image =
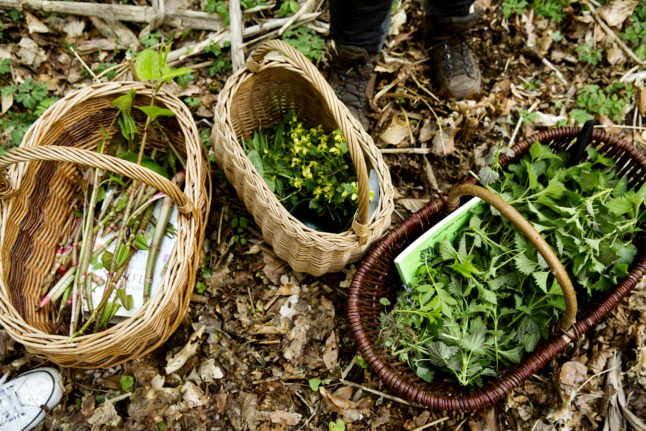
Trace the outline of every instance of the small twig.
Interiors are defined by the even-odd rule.
[[[217,244],[219,245],[221,241],[221,235],[222,227],[224,212],[224,206],[221,210],[218,228],[217,240]]]
[[[357,358],[359,355],[359,353],[358,352],[350,362],[347,367],[343,370],[341,375],[341,379],[345,379],[354,366],[355,363]]]
[[[560,81],[564,84],[568,84],[567,80],[564,76],[557,68],[555,68],[557,67],[544,57],[541,57],[542,62],[550,69],[555,72]]]
[[[446,416],[441,418],[421,426],[414,429],[411,431],[421,431],[435,425],[437,425],[446,421],[451,417],[447,416]]]
[[[402,154],[400,153],[407,154],[429,154],[432,150],[428,148],[415,147],[413,148],[380,148],[380,152],[383,154]]]
[[[416,406],[401,398],[394,396],[388,394],[353,382],[348,381],[344,379],[339,380],[342,384],[346,385],[361,389],[365,391],[385,398],[403,404],[410,406]]]
[[[428,89],[421,84],[417,79],[415,75],[411,75],[411,76],[413,80],[420,89],[426,93],[437,102],[440,102],[440,100],[437,95],[436,95]]]
[[[69,48],[77,59],[88,73],[90,74],[95,82],[100,82],[96,75],[78,54],[74,48],[74,47],[70,46]]]
[[[307,0],[307,2],[292,16],[290,18],[278,31],[277,35],[280,36],[298,19],[303,15],[309,11],[315,4],[316,0]]]
[[[524,118],[522,114],[519,114],[519,119],[516,125],[509,142],[508,147],[512,147],[514,143],[517,134],[523,122]],[[536,101],[528,110],[528,114],[532,112],[538,105],[540,101]]]
[[[595,19],[606,33],[617,43],[623,51],[637,63],[641,65],[646,65],[646,62],[643,61],[626,45],[604,21],[594,6],[587,0],[583,0],[583,3],[587,5],[592,13]]]

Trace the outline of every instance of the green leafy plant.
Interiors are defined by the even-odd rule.
[[[0,96],[4,97],[13,96],[15,101],[21,106],[8,112],[8,114],[0,119],[0,127],[4,132],[9,132],[10,140],[10,146],[18,146],[21,142],[26,131],[37,118],[50,106],[58,99],[49,97],[46,83],[37,84],[32,78],[29,78],[17,86],[14,84],[8,85],[0,88]],[[0,65],[5,74],[10,71],[10,62],[3,61]],[[6,152],[7,148],[1,147],[0,154]]]
[[[530,91],[535,91],[539,89],[542,84],[542,81],[538,79],[534,79],[526,82],[522,80],[521,85],[528,89]]]
[[[625,107],[631,104],[632,97],[635,92],[633,85],[629,83],[616,82],[603,89],[599,86],[595,84],[590,84],[582,87],[578,90],[577,103],[578,107],[583,109],[583,113],[578,110],[574,110],[569,114],[578,121],[592,118],[592,116],[584,116],[585,113],[591,114],[606,115],[611,118],[614,122],[621,122],[625,114]]]
[[[569,4],[569,0],[534,0],[532,6],[532,7],[536,13],[547,18],[553,22],[560,23],[566,15],[564,9]]]
[[[279,13],[278,16],[281,17],[286,17],[291,15],[297,12],[299,8],[297,1],[291,0],[283,0],[279,9]]]
[[[296,29],[286,31],[283,36],[283,40],[287,42],[297,49],[311,61],[320,60],[323,50],[325,47],[325,41],[316,33],[306,27],[300,27]]]
[[[504,0],[502,4],[502,13],[504,19],[509,19],[512,14],[521,15],[528,4],[526,0]]]
[[[381,317],[381,341],[402,361],[407,361],[420,378],[431,382],[439,372],[450,375],[462,386],[481,387],[486,377],[496,377],[501,367],[519,363],[524,354],[533,351],[539,341],[549,335],[549,325],[558,319],[566,305],[559,286],[545,261],[526,237],[516,230],[506,218],[487,206],[475,207],[468,223],[452,241],[446,240],[424,251],[415,282],[400,293],[393,307],[384,302],[385,310]],[[552,246],[575,284],[578,296],[584,302],[613,286],[628,273],[628,268],[638,251],[633,241],[646,217],[643,211],[646,187],[629,191],[626,179],[616,177],[614,161],[588,147],[589,161],[566,168],[567,154],[554,154],[550,148],[535,142],[525,157],[502,173],[491,188],[517,209]]]
[[[249,9],[266,4],[266,0],[241,0],[240,5],[241,3],[241,8],[244,10]]]
[[[127,392],[128,391],[133,387],[134,383],[134,378],[131,376],[125,375],[120,378],[120,384],[123,392]]]
[[[238,214],[233,216],[230,224],[235,233],[235,242],[236,242],[244,246],[247,242],[246,233],[249,226],[249,219],[245,216]]]
[[[153,47],[159,45],[163,37],[162,33],[156,32],[152,32],[154,33],[149,33],[144,36],[141,42],[145,47]]]
[[[318,378],[312,378],[308,380],[309,384],[309,385],[312,391],[317,392],[320,385],[324,384],[322,380]]]
[[[232,69],[232,65],[230,60],[224,55],[222,50],[230,46],[230,42],[226,42],[222,44],[217,44],[213,43],[208,45],[205,49],[205,52],[214,55],[214,60],[212,64],[208,69],[208,71],[211,76],[228,71]]]
[[[362,355],[357,355],[355,361],[356,364],[363,369],[367,369],[368,365]]]
[[[11,72],[11,67],[10,67],[12,62],[11,59],[7,58],[3,58],[1,59],[0,60],[0,75],[2,74],[6,74]]]
[[[595,49],[590,45],[585,43],[577,47],[575,51],[578,53],[578,58],[588,64],[595,65],[602,60],[602,49]]]
[[[347,144],[339,129],[329,134],[324,133],[322,126],[307,128],[296,113],[288,113],[277,127],[257,130],[252,138],[244,142],[244,148],[247,156],[257,171],[263,178],[269,189],[285,204],[293,206],[304,199],[309,199],[309,208],[315,210],[319,216],[337,214],[345,217],[354,212],[358,199],[357,195],[358,191],[355,175],[351,171]]]
[[[643,60],[646,58],[646,44],[644,44],[644,40],[646,40],[646,3],[640,2],[635,8],[630,18],[631,22],[619,36],[629,44],[633,48],[636,55]]]
[[[332,431],[345,431],[346,428],[343,419],[339,418],[336,422],[330,421],[328,425],[329,430]]]
[[[196,291],[200,294],[204,293],[207,290],[208,286],[204,283],[200,281],[197,281],[195,287]]]
[[[228,26],[230,22],[230,16],[228,8],[225,2],[220,0],[206,0],[204,8],[205,11],[211,13],[216,13],[224,19],[225,26]]]

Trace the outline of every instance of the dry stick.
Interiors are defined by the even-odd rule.
[[[541,59],[543,63],[544,64],[550,69],[555,72],[557,76],[563,84],[568,84],[569,82],[568,81],[561,72],[557,69],[555,65],[553,64],[543,56],[541,56]]]
[[[282,36],[285,31],[298,19],[306,13],[315,6],[316,0],[307,0],[307,2],[302,6],[300,8],[279,30],[277,34],[278,36]]]
[[[362,389],[373,394],[381,396],[387,399],[401,403],[409,406],[413,406],[415,405],[401,398],[394,396],[388,394],[371,388],[366,386],[355,383],[344,379],[338,380],[343,384],[357,388]]]
[[[92,76],[93,80],[98,83],[99,81],[96,75],[91,69],[84,61],[79,55],[76,51],[73,46],[70,46],[69,48],[77,59],[88,73]]]
[[[201,54],[208,46],[214,43],[230,42],[230,35],[228,31],[220,31],[222,32],[213,33],[201,42],[190,44],[176,50],[171,51],[168,56],[167,61],[171,67],[183,61],[188,57]],[[243,28],[243,38],[265,33],[280,27],[290,19],[288,18],[271,19],[264,23]],[[298,22],[300,24],[316,19],[321,13],[305,14]]]
[[[646,62],[641,60],[637,56],[612,30],[604,21],[598,13],[594,5],[587,1],[588,0],[583,0],[583,3],[587,5],[590,9],[595,19],[606,33],[619,45],[621,49],[637,63],[642,66],[646,65]]]
[[[379,149],[382,154],[402,154],[400,153],[407,154],[429,154],[431,151],[431,149],[422,147],[415,147],[413,148],[381,148]]]
[[[437,425],[446,421],[451,417],[447,416],[446,416],[416,428],[411,431],[421,431],[426,429],[432,426]]]
[[[523,115],[521,114],[510,139],[508,146],[510,148],[513,146],[516,136],[521,126],[524,119]],[[530,113],[538,106],[539,102],[540,101],[536,101],[535,103],[531,105],[527,112]]]
[[[0,9],[15,9],[22,10],[26,7],[32,10],[92,17],[100,17],[107,16],[120,21],[149,23],[156,19],[158,14],[154,7],[113,4],[34,0],[0,0]],[[202,30],[222,31],[225,27],[222,19],[216,14],[198,11],[170,9],[163,14],[163,23],[176,27],[184,27]]]
[[[232,72],[236,72],[240,68],[244,66],[244,53],[242,47],[242,38],[243,29],[242,16],[240,4],[240,0],[229,0],[230,27],[231,51],[232,67]]]

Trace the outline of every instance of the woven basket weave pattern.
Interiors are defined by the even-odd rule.
[[[139,83],[122,82],[95,85],[66,96],[47,110],[28,131],[19,150],[0,156],[0,167],[8,167],[10,187],[17,191],[1,199],[2,234],[0,272],[0,322],[14,339],[24,344],[29,351],[42,355],[60,365],[84,368],[107,367],[144,355],[163,343],[179,324],[188,305],[195,277],[210,200],[210,177],[202,143],[190,112],[180,100],[161,92],[157,96],[157,104],[175,112],[175,117],[159,119],[161,133],[154,129],[149,133],[146,147],[167,150],[169,140],[186,160],[186,179],[183,192],[162,177],[142,167],[119,159],[98,155],[95,150],[102,137],[102,127],[107,131],[117,112],[111,101],[131,89],[138,90],[133,106],[150,104],[150,89]],[[99,333],[79,336],[70,341],[67,336],[49,334],[54,327],[54,314],[46,309],[37,311],[35,306],[42,296],[41,286],[53,263],[57,245],[66,234],[63,230],[70,218],[72,196],[78,187],[79,166],[93,166],[128,175],[152,186],[172,197],[179,208],[176,243],[161,284],[146,304],[132,317]],[[139,113],[132,112],[138,120],[143,120]],[[116,125],[112,133],[118,133]]]
[[[422,406],[438,410],[474,410],[492,405],[545,365],[595,325],[626,296],[646,272],[646,255],[641,247],[629,274],[621,283],[595,303],[587,306],[577,316],[577,320],[571,329],[574,337],[557,332],[548,340],[540,343],[532,354],[525,356],[521,365],[504,370],[499,379],[480,390],[472,392],[447,382],[426,383],[414,374],[410,367],[391,355],[386,347],[373,344],[379,339],[380,327],[379,316],[383,309],[379,299],[386,296],[394,301],[397,287],[400,283],[393,261],[402,250],[444,217],[442,200],[436,200],[409,217],[377,244],[361,263],[353,280],[348,299],[347,317],[359,350],[373,372],[396,394]],[[618,175],[627,178],[630,187],[641,186],[646,180],[646,157],[631,145],[613,136],[594,129],[590,145],[616,162]],[[501,156],[500,163],[504,167],[517,160],[536,140],[558,151],[567,151],[580,131],[578,128],[561,128],[540,133],[524,140],[513,147],[514,157]],[[476,183],[472,178],[468,183]]]
[[[217,163],[221,167],[261,229],[265,240],[272,245],[277,255],[288,262],[293,269],[315,275],[336,271],[359,259],[371,244],[378,240],[389,227],[393,204],[393,189],[388,169],[372,140],[335,95],[325,80],[304,56],[289,45],[279,41],[271,41],[260,47],[248,62],[253,71],[245,67],[231,77],[219,95],[214,127],[211,139]],[[316,231],[307,227],[291,215],[272,193],[246,156],[241,145],[242,141],[252,136],[258,128],[278,124],[289,111],[294,111],[303,116],[304,122],[311,126],[321,124],[327,133],[340,128],[347,141],[357,174],[359,186],[359,213],[351,230],[338,234]],[[368,201],[368,169],[375,169],[380,185],[380,198],[378,206],[371,218],[367,221]],[[264,58],[264,54],[274,49],[287,53],[287,57]],[[366,222],[361,221],[362,214],[366,216]]]

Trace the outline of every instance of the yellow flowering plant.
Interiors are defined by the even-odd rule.
[[[315,211],[318,216],[337,215],[346,219],[355,212],[358,198],[356,176],[349,157],[347,144],[339,129],[326,135],[321,125],[314,127],[306,126],[299,115],[290,111],[278,125],[256,130],[253,137],[244,142],[245,153],[269,188],[289,211],[302,200],[309,199],[309,208]]]

